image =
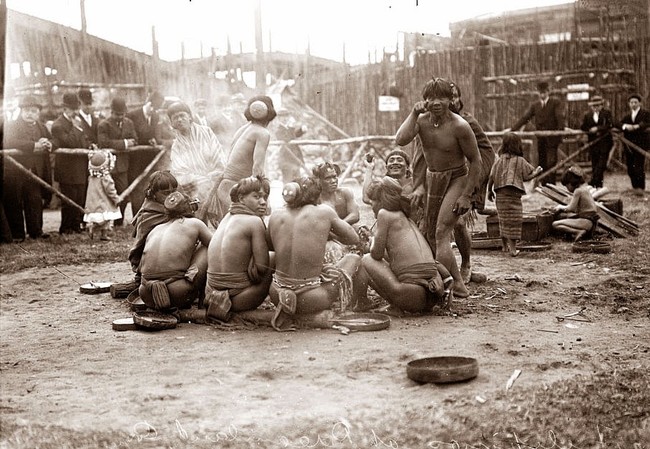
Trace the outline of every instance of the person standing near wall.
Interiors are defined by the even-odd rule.
[[[566,116],[565,105],[558,99],[550,96],[549,82],[540,82],[537,86],[539,96],[538,100],[531,103],[524,114],[512,127],[505,130],[504,132],[520,130],[525,124],[533,120],[536,130],[543,131],[564,130],[566,127]],[[556,166],[558,155],[558,147],[562,141],[562,136],[537,136],[538,161],[544,171]],[[556,177],[555,173],[551,173],[538,180],[542,184],[547,183],[556,184]]]
[[[588,134],[588,142],[594,142],[590,148],[590,153],[592,172],[589,184],[595,188],[599,188],[603,187],[604,173],[606,169],[609,156],[613,143],[613,139],[610,133],[613,123],[612,113],[608,109],[604,109],[604,99],[600,96],[594,95],[588,103],[590,110],[584,114],[580,129]]]
[[[650,111],[642,108],[642,97],[638,94],[633,94],[628,97],[628,104],[630,109],[630,113],[623,117],[618,126],[623,132],[625,138],[645,151],[650,151],[650,133],[648,132],[650,127]],[[628,175],[631,181],[635,194],[640,196],[644,194],[645,188],[645,156],[626,145],[624,151]]]

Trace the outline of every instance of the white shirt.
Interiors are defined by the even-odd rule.
[[[598,122],[599,116],[598,112],[594,112],[593,117],[594,122],[597,124]]]
[[[78,110],[79,114],[86,122],[89,126],[92,126],[92,118],[93,120],[92,114],[87,114],[82,110]]]
[[[633,122],[634,122],[638,113],[640,109],[639,107],[638,109],[634,110],[631,111],[631,118]]]

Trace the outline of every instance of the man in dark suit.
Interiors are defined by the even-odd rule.
[[[122,98],[114,98],[111,103],[111,116],[101,121],[98,126],[98,144],[100,148],[109,148],[115,150],[117,158],[114,169],[111,173],[114,181],[117,192],[120,194],[128,187],[128,179],[129,157],[128,149],[137,144],[137,136],[133,122],[126,116],[127,108],[126,101]],[[128,200],[126,198],[120,205],[120,209],[123,217]],[[124,218],[114,221],[114,226],[121,226]]]
[[[609,130],[613,127],[613,120],[611,111],[604,108],[604,99],[600,96],[594,95],[588,103],[590,110],[584,114],[580,129],[588,134],[588,142],[598,141],[590,146],[590,152],[592,171],[591,179],[589,183],[592,187],[599,188],[603,186],[604,173],[606,169],[610,151],[613,144],[613,139]]]
[[[151,92],[144,105],[140,108],[129,111],[126,116],[131,119],[134,125],[138,140],[137,145],[153,146],[162,144],[164,139],[158,111],[162,106],[164,102],[164,96],[159,92],[155,91]],[[129,158],[128,181],[129,185],[140,175],[155,157],[158,151],[155,149],[139,149],[129,154]],[[132,210],[134,217],[144,202],[144,184],[137,186],[130,196]]]
[[[26,96],[20,102],[20,115],[14,123],[7,124],[4,135],[5,140],[4,144],[5,148],[22,150],[23,154],[13,158],[35,175],[51,183],[49,153],[53,148],[50,133],[44,125],[38,121],[41,105],[34,96]],[[24,240],[26,236],[25,228],[32,239],[48,238],[49,234],[43,232],[43,199],[40,185],[20,171],[10,163],[5,163],[3,193],[3,203],[13,239],[20,241]]]
[[[539,95],[539,99],[530,104],[524,115],[508,130],[518,131],[523,126],[533,119],[536,130],[564,130],[566,126],[566,115],[564,106],[559,99],[550,97],[549,83],[545,82],[540,82],[537,86]],[[557,162],[557,149],[562,140],[561,136],[537,137],[538,160],[539,164],[545,171],[554,166]],[[540,183],[556,183],[556,173],[552,173],[539,180]]]
[[[650,151],[650,111],[642,108],[642,97],[638,94],[633,94],[628,97],[628,104],[631,112],[624,117],[617,126],[624,132],[624,137],[641,148],[646,151]],[[645,188],[645,156],[626,145],[624,152],[629,176],[631,181],[632,187],[637,195],[643,195]]]
[[[98,140],[98,123],[104,118],[94,111],[93,104],[93,99],[92,92],[88,89],[83,88],[78,91],[78,97],[81,103],[81,106],[79,110],[79,114],[83,131],[89,143],[97,144]]]
[[[65,195],[83,208],[85,204],[88,174],[88,158],[86,154],[60,154],[55,154],[54,179],[59,183],[60,191]],[[54,122],[52,126],[52,135],[55,146],[59,148],[89,148],[90,144],[82,128],[82,120],[79,116],[80,101],[75,93],[66,93],[63,97],[63,112]],[[59,229],[60,234],[82,233],[83,213],[77,209],[63,202],[61,206],[61,221]]]

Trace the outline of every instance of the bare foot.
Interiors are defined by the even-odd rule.
[[[282,332],[291,331],[295,331],[296,327],[293,321],[293,316],[286,312],[280,307],[277,307],[274,315],[271,321],[272,327],[277,331]]]
[[[517,257],[519,255],[520,251],[521,250],[517,250],[516,249],[512,250],[510,254],[511,254],[512,257]]]
[[[584,230],[580,230],[576,235],[574,242],[576,242],[582,239],[587,233],[588,232]]]
[[[452,291],[454,296],[454,297],[461,298],[467,298],[469,295],[469,291],[466,286],[462,283],[454,282],[454,287]]]

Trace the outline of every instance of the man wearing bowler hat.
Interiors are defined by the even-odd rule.
[[[108,118],[101,121],[98,126],[98,144],[100,148],[107,148],[115,150],[117,158],[112,174],[117,192],[120,194],[128,188],[128,178],[129,158],[128,149],[137,144],[137,135],[132,120],[126,117],[127,107],[125,100],[119,97],[113,99],[111,103],[111,114]],[[126,198],[120,205],[120,209],[123,218],[127,200]],[[115,226],[121,226],[124,218],[114,221]],[[133,211],[134,214],[138,211]]]
[[[81,119],[81,124],[87,139],[91,143],[97,144],[98,132],[98,125],[103,117],[95,111],[93,106],[94,100],[91,90],[82,87],[78,92],[78,97],[81,104],[78,112]]]
[[[87,172],[88,160],[86,154],[65,154],[57,153],[55,157],[54,178],[59,184],[61,192],[83,208],[85,204],[88,170]],[[87,149],[91,145],[83,130],[82,120],[79,115],[80,102],[76,93],[66,93],[63,97],[63,112],[55,121],[52,126],[52,133],[55,146],[59,148],[80,148]],[[63,201],[61,208],[61,221],[59,229],[60,234],[82,233],[83,212]]]
[[[628,97],[628,104],[631,111],[620,122],[617,127],[623,131],[626,139],[642,149],[646,151],[650,151],[650,111],[642,108],[642,98],[640,94],[633,94]],[[626,144],[624,151],[628,175],[635,193],[640,196],[645,192],[645,156],[627,145]]]
[[[6,126],[4,148],[21,150],[22,154],[14,156],[15,160],[34,175],[46,181],[51,182],[49,153],[53,148],[50,133],[44,125],[38,121],[41,105],[36,97],[29,95],[19,101],[20,115],[17,120]],[[43,199],[41,185],[10,163],[5,163],[4,174],[3,204],[13,239],[19,241],[24,240],[27,232],[32,239],[48,238],[49,234],[43,232]]]
[[[584,114],[580,129],[588,134],[588,143],[594,142],[590,148],[590,152],[592,172],[591,179],[589,183],[592,187],[599,188],[603,187],[604,173],[606,169],[609,156],[613,141],[610,131],[613,126],[613,120],[611,111],[604,108],[605,100],[600,96],[594,95],[588,103],[590,110]]]

